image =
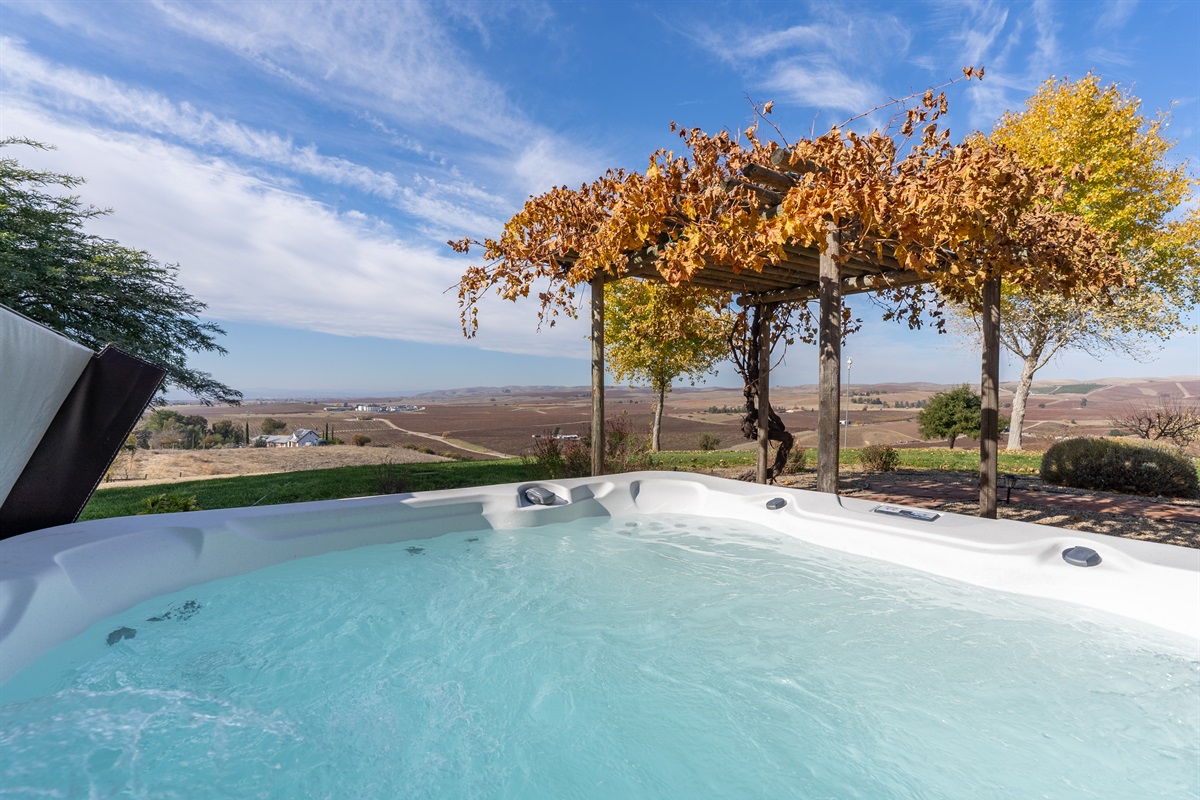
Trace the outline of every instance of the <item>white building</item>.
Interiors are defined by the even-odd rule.
[[[319,435],[314,431],[306,429],[298,429],[289,435],[261,435],[254,438],[253,442],[262,441],[269,447],[294,447],[319,445],[322,441]]]

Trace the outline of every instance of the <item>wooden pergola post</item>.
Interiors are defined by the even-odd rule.
[[[757,483],[766,484],[768,479],[770,444],[770,401],[769,384],[771,353],[771,329],[773,304],[761,304],[755,307],[755,313],[758,323],[758,340],[755,344],[759,351],[758,360],[757,391],[758,408],[757,431],[757,458],[756,479]]]
[[[839,261],[840,245],[837,229],[831,224],[827,239],[826,251],[819,255],[819,392],[817,445],[818,453],[816,490],[834,494],[838,493],[840,401],[840,370],[842,311]]]
[[[983,344],[981,385],[980,488],[979,515],[984,518],[997,519],[999,383],[1000,282],[1000,278],[991,278],[983,285],[982,300],[982,322]]]
[[[604,475],[605,432],[604,389],[605,379],[604,322],[605,307],[604,302],[604,274],[598,271],[591,281],[591,349],[592,414],[591,431],[592,476]]]

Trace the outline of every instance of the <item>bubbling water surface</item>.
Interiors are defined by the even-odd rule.
[[[891,565],[819,549],[746,523],[678,515],[657,515],[463,534],[332,553],[186,589],[120,613],[46,655],[0,688],[0,794],[84,797],[737,798],[1193,797],[1200,793],[1200,659],[1195,642],[1087,610],[992,592]]]

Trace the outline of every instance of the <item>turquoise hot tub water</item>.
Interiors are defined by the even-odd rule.
[[[93,625],[32,663],[0,688],[0,789],[13,796],[247,797],[770,798],[1195,797],[1200,791],[1200,657],[1195,639],[1074,605],[992,591],[877,560],[816,547],[766,527],[719,517],[660,514],[581,518],[525,529],[462,531],[299,559],[158,596]]]

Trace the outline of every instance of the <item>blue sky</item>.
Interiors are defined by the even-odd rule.
[[[986,79],[951,89],[951,135],[989,129],[1003,111],[1017,108],[1049,76],[1078,78],[1090,70],[1134,90],[1148,110],[1173,108],[1174,160],[1196,163],[1200,145],[1200,2],[1079,3],[529,2],[60,2],[0,2],[0,136],[25,136],[56,145],[54,153],[27,153],[26,163],[86,176],[83,199],[116,212],[96,222],[95,231],[179,265],[181,282],[226,330],[227,357],[196,356],[194,364],[246,392],[389,393],[476,385],[588,383],[586,328],[581,320],[537,332],[535,303],[486,302],[477,339],[461,336],[453,284],[470,261],[444,245],[449,238],[494,236],[526,198],[555,184],[579,185],[613,166],[641,169],[655,148],[676,146],[669,122],[713,130],[742,127],[751,119],[750,101],[775,100],[775,121],[795,139],[902,95],[958,76],[963,65],[986,66]],[[867,326],[847,343],[856,383],[908,380],[978,383],[978,350],[968,341],[882,322],[870,303],[857,302]],[[1200,374],[1200,338],[1184,334],[1170,341],[1151,363],[1073,354],[1042,370],[1039,379]],[[774,378],[785,385],[816,382],[813,349],[795,346]],[[727,369],[709,384],[736,385],[736,376]],[[1016,378],[1018,365],[1007,359],[1001,378]]]

